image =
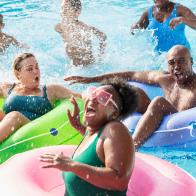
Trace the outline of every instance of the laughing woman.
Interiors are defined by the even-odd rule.
[[[62,170],[66,188],[66,196],[93,196],[97,195],[108,196],[125,196],[129,179],[133,169],[134,161],[134,146],[128,130],[120,121],[119,118],[122,115],[126,115],[131,113],[137,108],[137,95],[130,85],[119,81],[110,81],[97,88],[95,87],[89,89],[85,95],[85,109],[84,114],[85,126],[79,123],[79,110],[77,104],[73,98],[72,102],[75,108],[73,116],[68,110],[68,115],[71,123],[84,137],[82,141],[74,153],[72,158],[69,158],[63,155],[63,153],[55,155],[56,154],[46,154],[41,156],[41,161],[46,163],[41,167],[46,168],[56,168]]]
[[[71,96],[80,97],[80,94],[72,91],[60,85],[56,85],[40,86],[40,71],[39,66],[36,59],[34,55],[30,53],[23,53],[14,59],[13,68],[14,74],[19,82],[13,84],[5,83],[0,85],[0,96],[5,98],[4,106],[3,107],[6,115],[5,116],[0,123],[0,142],[7,138],[11,133],[27,123],[39,117],[52,110],[52,104],[54,100],[65,98],[70,98]]]

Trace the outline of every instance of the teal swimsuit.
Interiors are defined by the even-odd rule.
[[[7,97],[3,106],[3,108],[6,114],[13,111],[17,111],[21,113],[26,117],[31,120],[33,120],[43,115],[51,110],[52,110],[52,106],[47,97],[46,88],[46,86],[43,87],[43,96],[26,96],[16,95],[13,91],[14,88],[16,84],[14,84],[10,90],[8,92],[8,97]]]
[[[125,196],[126,194],[126,190],[121,192],[122,191],[113,191],[100,188],[95,186],[80,178],[76,175],[74,173],[68,172],[63,172],[63,176],[66,188],[66,191],[65,196]],[[105,167],[105,165],[99,158],[96,152],[96,148],[97,142],[102,132],[103,131],[99,131],[96,137],[92,143],[91,143],[87,149],[77,156],[75,158],[73,154],[73,160],[82,163],[98,167]]]
[[[172,19],[176,17],[178,17],[177,12],[177,10],[178,4],[174,4],[174,7],[169,17],[163,22],[158,22],[153,16],[153,6],[149,8],[148,12],[148,16],[149,24],[147,28],[149,30],[153,30],[153,39],[156,45],[155,50],[159,52],[162,52],[167,51],[172,47],[175,45],[182,45],[190,49],[190,45],[186,38],[185,33],[185,24],[183,23],[178,25],[173,29],[170,28],[169,24]]]

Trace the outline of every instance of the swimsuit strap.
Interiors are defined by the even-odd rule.
[[[178,16],[177,9],[177,7],[180,5],[177,3],[175,3],[172,11],[169,18],[173,16],[173,17],[177,17]],[[149,20],[153,18],[153,6],[151,6],[150,8],[149,6],[148,13],[148,18]]]
[[[175,17],[177,17],[178,16],[177,9],[179,5],[180,4],[176,3],[174,5],[173,11],[172,11]]]
[[[99,138],[102,133],[104,129],[104,128],[105,127],[101,128],[102,129],[98,132],[97,137]]]
[[[151,20],[153,17],[153,6],[151,6],[148,10],[148,20]]]
[[[14,83],[10,89],[8,90],[8,94],[9,96],[16,85],[16,83]]]
[[[177,10],[178,4],[175,3],[173,7],[173,9],[169,17],[168,18],[168,19],[171,18],[177,17],[178,13],[177,15]]]
[[[43,88],[43,95],[46,99],[47,97],[47,91],[46,93],[47,89],[46,85],[44,85]]]

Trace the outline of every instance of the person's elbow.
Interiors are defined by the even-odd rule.
[[[129,181],[129,178],[126,176],[124,175],[120,175],[122,176],[118,176],[116,181],[115,184],[115,189],[119,191],[123,191],[127,189]]]

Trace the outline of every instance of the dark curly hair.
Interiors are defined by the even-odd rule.
[[[120,115],[121,115],[124,117],[132,113],[137,109],[138,105],[138,95],[136,90],[134,86],[128,84],[128,83],[121,79],[117,77],[115,77],[115,78],[103,80],[101,83],[103,85],[110,85],[116,90],[119,95],[121,107],[121,111]]]

